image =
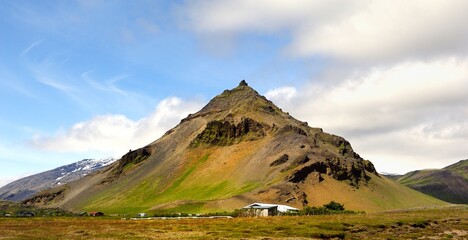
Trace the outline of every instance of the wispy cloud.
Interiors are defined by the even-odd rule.
[[[22,79],[16,75],[18,73],[13,73],[12,70],[0,65],[0,77],[3,81],[0,81],[0,85],[1,85],[7,88],[5,89],[13,90],[13,91],[29,98],[35,98],[37,97],[33,92],[27,85],[27,84],[23,83]]]
[[[73,96],[76,91],[76,89],[70,85],[63,82],[61,82],[57,80],[52,77],[43,75],[42,74],[37,76],[37,80],[41,83],[48,86],[60,91],[66,94],[71,96],[72,94]]]
[[[84,81],[94,88],[100,91],[106,92],[110,92],[123,95],[127,95],[130,94],[126,91],[118,87],[117,84],[120,81],[128,78],[132,75],[126,74],[119,74],[111,77],[111,78],[103,80],[104,83],[101,83],[93,78],[90,74],[94,71],[92,70],[88,70],[90,71],[83,72],[80,76]]]
[[[62,93],[76,100],[80,100],[78,95],[79,91],[79,87],[75,84],[72,77],[67,74],[63,73],[59,69],[61,63],[54,57],[48,56],[37,62],[30,62],[28,65],[29,70],[35,80],[39,83],[49,87]],[[67,57],[63,58],[58,59],[67,59]]]
[[[20,54],[20,58],[21,57],[25,55],[34,48],[39,45],[42,41],[43,40],[39,40],[33,43]]]
[[[67,62],[70,56],[66,55],[49,54],[41,58],[35,59],[28,62],[28,70],[34,80],[39,83],[64,95],[59,98],[65,99],[63,96],[67,97],[83,109],[88,110],[93,112],[101,108],[112,106],[117,109],[116,103],[121,106],[121,111],[126,112],[126,108],[135,109],[142,105],[146,106],[146,102],[151,104],[155,102],[143,94],[136,93],[130,90],[120,86],[121,85],[126,86],[125,80],[130,78],[131,74],[116,74],[110,77],[94,76],[94,73],[99,73],[99,69],[92,69],[75,75],[71,72],[63,70],[68,67]],[[114,101],[114,105],[109,103]]]

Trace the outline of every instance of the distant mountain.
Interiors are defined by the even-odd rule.
[[[114,162],[117,159],[109,158],[103,159],[86,159],[67,165],[56,168],[55,169],[40,173],[17,180],[6,185],[0,188],[0,199],[11,201],[21,201],[26,199],[43,190],[49,189],[81,178],[102,168]]]
[[[394,180],[396,180],[404,175],[401,174],[390,173],[384,172],[380,172],[381,175],[391,179]]]
[[[401,176],[397,176],[391,177],[396,180],[396,181],[416,190],[437,198],[448,202],[462,204],[468,204],[468,160],[462,160],[454,164],[448,166],[442,169],[435,169],[419,170],[410,172]]]
[[[146,146],[129,152],[106,169],[63,186],[44,191],[23,202],[36,206],[59,207],[74,211],[100,211],[108,213],[129,213],[165,211],[176,212],[192,212],[231,211],[255,202],[266,202],[284,204],[300,208],[306,205],[321,206],[333,200],[345,204],[346,208],[371,212],[434,205],[442,205],[446,203],[406,187],[379,175],[370,161],[364,159],[354,151],[349,142],[342,137],[326,133],[322,129],[310,127],[308,123],[297,120],[250,87],[244,80],[239,85],[218,95],[199,111],[189,115],[160,138]]]

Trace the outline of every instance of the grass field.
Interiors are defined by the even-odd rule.
[[[367,214],[347,215],[270,217],[256,218],[209,219],[133,220],[126,220],[107,218],[12,218],[0,218],[0,239],[308,239],[312,238],[321,239],[468,239],[468,207],[464,207]]]

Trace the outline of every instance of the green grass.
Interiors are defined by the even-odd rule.
[[[127,164],[126,164],[123,169],[122,171],[125,172],[132,168],[135,164],[132,162]]]
[[[209,154],[205,154],[192,166],[187,169],[180,177],[175,180],[173,184],[170,188],[165,191],[168,193],[169,193],[173,191],[192,173],[200,164],[202,164],[208,160],[209,156]]]
[[[220,199],[229,197],[249,191],[258,187],[259,183],[247,183],[239,185],[229,180],[224,180],[210,179],[209,184],[202,181],[195,181],[187,180],[194,178],[193,174],[209,160],[209,154],[205,154],[190,163],[193,163],[185,169],[182,173],[173,180],[171,185],[165,189],[161,182],[161,178],[148,178],[142,181],[135,187],[123,192],[122,189],[126,189],[128,181],[119,182],[114,186],[110,187],[107,191],[99,193],[77,208],[89,211],[102,211],[108,213],[115,213],[122,214],[127,213],[132,214],[140,212],[149,212],[151,208],[157,205],[180,200],[199,203],[195,208],[191,202],[186,207],[184,202],[181,202],[181,206],[174,207],[175,211],[188,210],[192,213],[203,212],[209,211],[209,209],[202,209],[204,202],[215,199]]]
[[[201,202],[190,202],[188,203],[182,204],[177,206],[177,207],[168,208],[159,210],[153,211],[153,213],[197,213],[203,211],[203,210],[205,203]]]

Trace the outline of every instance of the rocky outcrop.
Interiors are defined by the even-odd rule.
[[[270,166],[277,166],[287,162],[289,160],[289,156],[286,154],[283,155],[279,158],[271,163]]]
[[[226,119],[219,121],[215,120],[208,123],[203,131],[191,142],[190,147],[193,148],[197,147],[201,144],[213,145],[218,146],[224,146],[231,145],[240,141],[247,137],[246,141],[247,140],[254,140],[265,136],[267,131],[269,127],[254,120],[249,118],[243,118],[239,123],[235,124],[230,121]]]
[[[127,166],[130,164],[136,164],[143,161],[148,158],[151,154],[151,150],[148,146],[132,151],[130,151],[121,158],[117,169],[121,171]]]
[[[318,174],[317,178],[319,182],[323,181],[322,173],[328,175],[337,180],[344,181],[349,181],[351,185],[358,187],[361,183],[365,183],[370,180],[371,177],[366,173],[366,171],[374,174],[378,176],[376,172],[374,167],[371,162],[365,160],[357,161],[344,161],[335,157],[334,159],[327,159],[323,161],[319,161],[302,167],[295,171],[291,174],[284,180],[294,183],[304,182],[308,177],[314,173]]]
[[[118,164],[111,172],[101,183],[102,184],[106,183],[111,182],[117,179],[124,173],[129,170],[134,166],[144,161],[151,155],[152,151],[151,146],[147,146],[133,151],[130,150],[127,154],[123,155],[119,161],[118,160]]]
[[[282,135],[289,132],[300,134],[300,135],[307,136],[307,134],[304,129],[301,128],[296,126],[291,125],[287,125],[283,127],[277,132],[277,135]]]

